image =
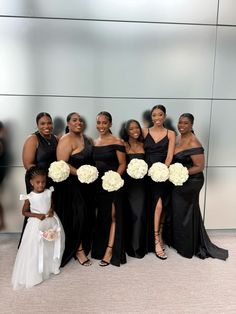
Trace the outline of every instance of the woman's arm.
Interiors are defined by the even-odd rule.
[[[165,163],[168,167],[171,163],[173,158],[175,146],[175,142],[176,136],[174,131],[170,130],[168,130],[168,136],[169,142],[167,156],[165,162]]]
[[[35,166],[35,158],[36,152],[38,145],[38,141],[36,135],[31,135],[31,136],[27,138],[24,144],[22,154],[22,158],[23,164],[26,170],[30,169],[33,166]]]
[[[204,169],[205,162],[204,155],[205,154],[199,154],[197,155],[192,155],[191,157],[193,164],[193,166],[188,169],[189,175],[190,175],[202,172]]]
[[[117,150],[116,153],[118,159],[119,165],[117,169],[117,172],[121,175],[125,172],[126,168],[126,156],[125,152],[122,152]],[[121,140],[119,138],[117,144],[123,146],[125,149],[124,145],[124,142]]]
[[[33,213],[30,211],[30,204],[28,199],[26,200],[25,200],[22,210],[22,215],[26,217],[32,217],[37,218],[41,220],[43,220],[47,217],[46,216],[45,214],[41,214]]]
[[[70,139],[69,140],[68,135],[64,135],[59,141],[57,147],[56,156],[57,154],[57,160],[62,160],[66,162],[70,168],[70,172],[72,175],[76,175],[77,173],[76,174],[77,169],[73,167],[69,164],[68,163],[69,158],[72,152],[72,147]]]

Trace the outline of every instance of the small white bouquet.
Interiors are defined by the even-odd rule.
[[[150,176],[153,181],[156,182],[162,182],[166,181],[169,177],[169,170],[167,166],[163,163],[159,162],[155,162],[150,168],[148,172],[148,176]]]
[[[51,163],[48,172],[48,176],[55,182],[61,182],[65,180],[69,177],[70,171],[70,169],[68,165],[65,161],[61,160],[60,161],[56,161]]]
[[[83,165],[77,169],[77,173],[78,179],[81,183],[86,183],[88,184],[93,182],[97,179],[99,174],[97,168],[93,166],[89,165]]]
[[[148,166],[146,162],[144,160],[140,159],[134,158],[129,163],[127,167],[127,172],[129,176],[135,179],[141,179],[146,175],[148,170]]]
[[[55,241],[59,236],[59,234],[57,230],[53,229],[49,229],[45,231],[42,234],[42,236],[45,240],[50,241]]]
[[[102,185],[103,189],[109,192],[116,191],[119,189],[124,185],[124,181],[121,177],[119,173],[118,173],[114,171],[110,170],[106,172],[105,173],[102,178]]]
[[[56,241],[60,236],[60,232],[61,230],[58,219],[54,215],[53,217],[49,217],[44,220],[40,222],[39,226],[40,236],[44,239],[48,241]]]
[[[171,165],[170,164],[169,171],[169,181],[173,183],[176,186],[182,186],[184,182],[186,182],[189,176],[188,171],[189,170],[180,163],[175,163]]]

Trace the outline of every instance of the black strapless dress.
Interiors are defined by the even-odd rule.
[[[38,142],[38,146],[36,151],[34,163],[37,167],[44,169],[45,169],[47,172],[49,167],[52,162],[56,161],[56,152],[58,141],[57,137],[55,135],[51,135],[51,139],[45,139],[38,131],[34,133],[37,137]],[[26,191],[28,195],[32,190],[32,187],[30,183],[30,179],[25,174],[25,179]],[[18,245],[18,249],[19,248],[24,231],[27,221],[28,218],[25,217],[24,219],[20,240]],[[52,178],[47,177],[46,189],[47,188],[51,187],[49,186],[54,186],[55,188],[55,183],[50,179]],[[55,193],[53,193],[52,197],[54,198]]]
[[[110,263],[117,266],[126,262],[123,234],[123,188],[120,189],[114,192],[107,192],[102,187],[102,182],[101,178],[106,171],[111,170],[116,171],[119,165],[116,153],[117,150],[125,153],[125,149],[123,145],[115,145],[99,146],[93,146],[93,157],[96,166],[99,172],[99,177],[96,182],[96,191],[95,196],[97,208],[97,216],[96,218],[94,235],[93,239],[91,256],[96,259],[102,259],[105,253],[108,244],[111,222],[112,205],[114,202],[115,208],[116,225],[115,232],[115,237],[112,252],[112,257]]]
[[[146,200],[146,178],[140,179],[132,179],[126,172],[125,179],[125,211],[124,215],[125,219],[125,239],[126,251],[128,255],[134,257],[139,258],[143,258],[146,253],[147,253],[146,242],[147,241],[146,236],[147,207]],[[127,164],[133,159],[135,158],[144,160],[144,153],[137,153],[135,154],[127,154]]]
[[[64,228],[65,234],[65,250],[62,259],[61,267],[65,266],[76,253],[81,241],[86,255],[88,254],[91,246],[91,238],[93,223],[95,215],[94,188],[94,184],[81,184],[76,175],[70,175],[68,179],[62,182],[57,183],[55,192],[56,196],[55,205],[55,210],[59,217]],[[93,165],[92,154],[92,145],[86,137],[84,137],[85,147],[81,152],[71,155],[68,161],[69,164],[77,169],[82,165],[88,164]]]
[[[190,258],[195,255],[202,259],[210,257],[226,260],[228,256],[228,251],[220,248],[213,244],[210,240],[205,229],[203,222],[199,205],[199,194],[204,182],[204,177],[202,172],[196,174],[190,175],[187,181],[181,186],[174,186],[172,192],[172,245],[182,257]],[[193,155],[202,154],[205,152],[201,146],[197,148],[193,148],[182,151],[174,155],[173,163],[178,162],[189,168],[193,165],[191,157]]]
[[[148,231],[147,229],[148,238],[147,240],[148,252],[155,252],[154,227],[154,215],[157,202],[161,197],[162,201],[163,211],[166,215],[169,208],[171,189],[171,185],[169,181],[163,182],[154,182],[149,176],[147,179],[147,205],[148,203],[147,215],[148,219],[147,224]],[[152,137],[149,132],[144,140],[145,160],[150,168],[154,162],[160,162],[164,163],[167,156],[169,140],[167,135],[156,143]],[[166,243],[166,238],[165,234],[168,233],[168,230],[163,232],[163,237]],[[163,228],[166,230],[166,227]]]

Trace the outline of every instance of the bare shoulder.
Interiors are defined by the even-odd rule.
[[[26,146],[27,145],[38,145],[38,140],[36,135],[34,134],[32,134],[30,135],[26,138],[24,145]]]
[[[173,130],[169,130],[168,128],[168,138],[176,138],[176,135],[174,131]]]
[[[121,139],[117,137],[114,137],[114,144],[125,146],[124,142],[125,143],[122,139]]]
[[[202,147],[202,145],[198,138],[193,134],[190,144],[192,149],[193,148]]]

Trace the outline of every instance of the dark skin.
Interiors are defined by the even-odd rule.
[[[30,203],[28,199],[26,200],[25,200],[22,210],[22,215],[28,218],[28,217],[32,217],[40,219],[38,220],[43,220],[48,217],[53,217],[54,213],[53,207],[54,207],[52,203],[50,210],[49,208],[49,210],[47,214],[37,213],[32,213],[30,210]]]

